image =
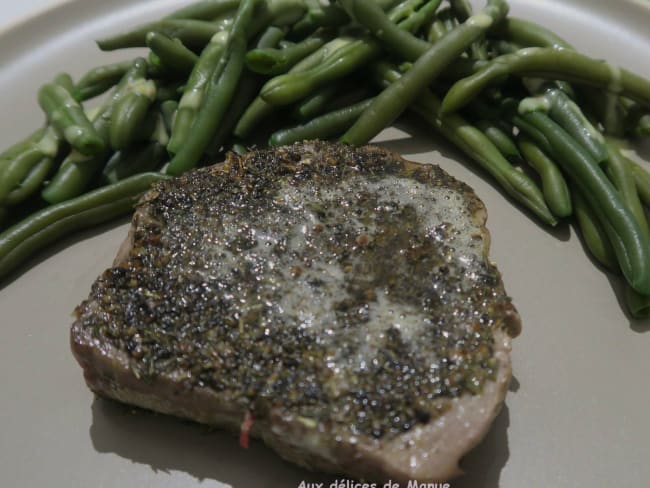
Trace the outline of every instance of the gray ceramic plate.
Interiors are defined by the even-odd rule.
[[[452,483],[452,487],[646,487],[650,478],[650,391],[647,378],[650,367],[650,324],[631,321],[620,309],[617,285],[590,262],[574,232],[566,226],[551,230],[536,225],[469,166],[461,156],[426,130],[404,126],[384,132],[380,138],[389,146],[418,161],[435,161],[475,188],[488,207],[493,244],[492,256],[502,271],[508,289],[524,319],[524,333],[514,342],[514,383],[503,410],[485,441],[463,463],[469,475]],[[0,487],[178,487],[182,486],[297,487],[302,480],[322,481],[331,479],[308,473],[287,464],[257,442],[248,450],[240,449],[234,437],[174,419],[142,413],[94,398],[84,385],[80,369],[69,352],[68,333],[73,307],[86,296],[93,279],[108,266],[127,229],[126,221],[72,238],[30,263],[30,269],[0,290]],[[0,33],[0,113],[2,117],[0,147],[7,145],[42,122],[35,95],[40,83],[64,69],[77,76],[95,64],[121,59],[126,53],[99,53],[92,39],[159,16],[177,5],[179,1],[73,0]],[[605,58],[650,78],[650,2],[578,0],[569,1],[511,0],[513,14],[546,24],[590,55]],[[636,148],[640,157],[650,162],[650,144]]]

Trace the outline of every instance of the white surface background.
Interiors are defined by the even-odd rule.
[[[19,22],[28,17],[36,14],[45,9],[50,8],[64,2],[66,0],[21,0],[17,1],[11,0],[3,0],[1,9],[0,20],[0,32],[5,29]]]
[[[513,343],[515,386],[486,441],[467,459],[468,476],[453,483],[452,488],[607,487],[641,488],[650,485],[650,387],[650,336],[647,323],[632,323],[622,312],[609,280],[585,255],[580,243],[567,226],[552,232],[533,223],[477,172],[460,162],[465,160],[425,130],[417,130],[415,139],[395,130],[385,134],[389,146],[418,161],[439,161],[448,171],[471,185],[488,206],[493,244],[492,255],[524,320],[524,334]],[[110,263],[127,227],[106,227],[71,240],[35,262],[27,272],[0,291],[0,487],[224,487],[221,481],[239,488],[295,488],[303,477],[312,481],[326,480],[291,467],[257,442],[249,451],[240,450],[234,438],[169,418],[130,413],[128,409],[93,398],[83,383],[81,371],[69,352],[67,333],[72,309],[85,296],[94,278]],[[151,2],[120,0],[89,0],[64,8],[21,31],[20,46],[0,45],[0,78],[1,148],[21,136],[43,120],[34,99],[39,84],[64,68],[76,76],[113,55],[100,55],[91,40],[96,37],[157,16],[174,1]],[[512,0],[513,12],[551,27],[590,55],[602,57],[650,77],[650,12],[621,1],[587,0]],[[1,0],[0,35],[2,27],[62,0]]]

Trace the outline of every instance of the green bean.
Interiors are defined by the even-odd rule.
[[[563,91],[555,88],[547,88],[542,95],[522,100],[519,106],[520,113],[535,110],[541,110],[545,112],[587,150],[597,162],[603,162],[608,157],[604,138],[600,132],[592,125],[575,102],[568,97]]]
[[[305,5],[307,8],[307,13],[305,13],[305,16],[313,15],[316,16],[321,15],[323,11],[323,3],[319,0],[304,0]]]
[[[165,35],[154,31],[146,34],[145,42],[152,52],[156,54],[160,61],[161,66],[165,71],[174,73],[182,76],[186,76],[190,74],[198,59],[197,55],[189,49],[185,47],[179,39],[172,39]]]
[[[0,207],[0,229],[3,229],[9,215],[9,213],[8,209],[4,207]]]
[[[169,141],[169,131],[166,124],[162,110],[153,111],[154,117],[154,126],[153,130],[150,134],[149,141],[152,142],[156,142],[162,146],[166,147]]]
[[[484,38],[480,38],[473,43],[470,47],[470,54],[471,58],[478,61],[482,61],[486,62],[490,57],[488,51],[488,46],[487,42]]]
[[[104,142],[89,121],[81,106],[63,86],[53,83],[48,83],[41,87],[38,94],[38,102],[46,114],[49,122],[60,132],[73,148],[86,155],[94,155],[104,151]]]
[[[270,146],[277,146],[290,144],[304,140],[313,139],[328,139],[342,133],[346,130],[357,120],[360,115],[371,103],[373,99],[368,99],[357,103],[328,113],[315,118],[305,124],[277,131],[270,136],[269,143]]]
[[[156,80],[156,101],[161,103],[170,100],[178,102],[180,99],[185,89],[185,83],[178,81],[168,81]]]
[[[307,10],[307,8],[303,0],[267,0],[260,3],[249,28],[249,37],[253,37],[266,28],[271,25],[278,27],[291,26],[303,16]]]
[[[272,78],[265,84],[260,93],[261,98],[266,102],[278,106],[287,105],[302,99],[319,88],[339,79],[349,74],[380,55],[381,49],[374,39],[360,38],[336,51],[333,55],[324,59],[322,64],[306,71],[292,72]]]
[[[241,139],[246,139],[258,125],[259,123],[271,114],[275,110],[273,106],[258,96],[251,103],[247,108],[237,123],[234,130],[234,134]],[[322,64],[323,60],[330,56],[333,56],[336,51],[354,42],[349,38],[337,38],[327,43],[313,53],[302,60],[292,67],[288,73],[297,73],[301,71],[305,71]]]
[[[178,102],[174,100],[166,100],[160,104],[160,109],[161,113],[167,132],[171,132],[178,107]]]
[[[620,102],[621,97],[617,94],[613,93],[595,94],[590,95],[595,98],[596,104],[600,104],[601,107],[597,109],[604,132],[609,135],[619,137],[623,137],[626,131],[625,116],[625,111]]]
[[[292,73],[310,70],[322,64],[326,60],[338,55],[341,49],[347,47],[353,43],[354,39],[348,36],[342,36],[333,39],[326,43],[311,54],[306,56],[292,67],[289,72]]]
[[[639,137],[646,137],[650,136],[650,114],[643,114],[638,120],[636,125],[633,130],[633,134]]]
[[[567,49],[574,50],[573,46],[557,35],[544,27],[532,22],[514,17],[509,17],[495,27],[495,31],[506,37],[507,40],[504,47],[503,41],[499,42],[497,50],[500,55],[509,54],[514,54],[520,49],[526,47],[545,47],[557,49]],[[576,98],[572,88],[566,81],[555,81],[559,89],[563,91],[572,98]]]
[[[607,159],[605,165],[605,171],[610,180],[618,191],[622,201],[631,212],[641,228],[642,231],[647,234],[650,241],[650,230],[642,204],[637,191],[635,176],[620,150],[618,141],[617,141],[608,136],[606,145],[607,155]]]
[[[5,254],[0,260],[0,279],[6,278],[9,273],[20,266],[39,251],[59,240],[67,237],[76,231],[93,227],[127,214],[132,211],[137,200],[136,196],[118,199],[106,204],[82,211],[73,216],[65,218],[27,237],[17,246]],[[10,232],[14,227],[10,227],[6,232]]]
[[[131,91],[132,87],[143,80],[147,72],[147,62],[140,57],[133,61],[132,66],[122,78],[111,94],[98,109],[93,121],[93,127],[105,142],[106,150],[100,154],[90,157],[85,156],[74,150],[65,158],[52,180],[43,190],[41,194],[44,200],[52,204],[59,203],[82,194],[87,189],[108,159],[109,134],[111,117],[116,103],[123,97]]]
[[[516,128],[518,130],[530,137],[541,150],[547,154],[552,154],[554,149],[544,133],[539,130],[529,121],[527,116],[514,115],[510,119]]]
[[[510,94],[523,98],[532,94],[540,94],[547,89],[557,89],[561,91],[571,99],[577,99],[576,94],[571,84],[567,82],[559,80],[546,80],[538,78],[525,78],[516,79],[504,79],[501,86],[494,85],[485,90],[485,96],[496,101],[500,99],[505,98]],[[470,76],[477,73],[481,69],[489,65],[489,61],[482,61],[481,63],[477,62],[477,69]]]
[[[378,4],[383,11],[387,11],[394,8],[398,6],[402,0],[374,0],[374,3]]]
[[[510,17],[496,27],[496,32],[523,46],[542,47],[575,50],[573,46],[564,39],[536,23],[516,18]],[[622,135],[622,118],[620,114],[621,110],[615,94],[607,94],[603,97],[601,92],[595,92],[587,91],[587,100],[598,109],[605,131],[610,134]],[[565,82],[557,82],[559,88],[567,93],[571,98],[575,98],[571,93],[570,85]],[[512,54],[512,52],[503,52],[500,54]]]
[[[224,31],[214,36],[202,52],[185,86],[184,91],[179,103],[170,141],[167,149],[173,154],[178,153],[185,144],[201,107],[204,102],[209,81],[220,62],[228,41],[228,34]]]
[[[530,178],[510,165],[500,152],[482,132],[454,114],[438,119],[426,107],[433,107],[434,105],[428,97],[424,101],[420,100],[412,107],[416,112],[444,135],[460,149],[493,176],[503,189],[511,196],[532,211],[541,221],[550,225],[556,225],[557,221],[547,205],[542,193]],[[439,107],[439,101],[436,101],[435,107]]]
[[[512,42],[501,40],[492,40],[492,46],[498,55],[511,54],[515,53],[521,49],[523,49],[521,45]]]
[[[124,75],[130,68],[132,64],[131,60],[97,67],[92,69],[83,75],[76,84],[72,93],[75,99],[81,102],[102,94],[117,84]]]
[[[583,241],[592,254],[598,262],[614,273],[618,273],[620,270],[616,261],[614,250],[605,231],[589,208],[584,198],[579,195],[579,191],[573,191],[575,213],[582,233]],[[628,311],[633,318],[642,319],[650,317],[650,296],[641,294],[636,291],[626,283],[624,287],[624,298]]]
[[[300,38],[304,37],[322,27],[338,27],[349,23],[349,18],[345,11],[338,5],[333,4],[323,5],[318,9],[309,9],[302,19],[296,22],[291,28],[291,32],[295,35]]]
[[[449,0],[452,11],[459,22],[463,22],[467,20],[472,14],[472,7],[468,0]]]
[[[450,6],[453,13],[453,18],[451,18],[446,22],[451,22],[454,20],[460,23],[466,21],[472,14],[472,5],[466,0],[450,0]],[[470,45],[470,55],[473,59],[482,60],[487,60],[488,58],[487,50],[483,36]],[[455,23],[448,25],[448,30],[449,30],[455,27]]]
[[[58,130],[51,126],[47,126],[43,132],[38,131],[34,134],[40,134],[40,136],[36,136],[32,141],[31,148],[38,150],[41,155],[54,158],[58,155],[62,145],[62,137]]]
[[[554,149],[554,157],[584,195],[605,229],[615,250],[619,264],[629,284],[639,293],[650,294],[650,237],[643,231],[632,213],[623,202],[618,192],[592,157],[559,126],[543,113],[533,112],[525,115],[531,123],[544,134]]]
[[[588,113],[606,134],[647,135],[650,131],[650,81],[578,54],[561,38],[532,22],[505,17],[506,0],[489,0],[485,12],[472,16],[469,0],[449,0],[450,7],[438,11],[442,0],[342,0],[328,5],[318,0],[202,0],[177,10],[160,21],[141,26],[129,32],[98,41],[102,49],[149,45],[151,62],[135,80],[130,61],[92,69],[74,85],[68,74],[58,75],[47,89],[70,95],[62,106],[85,118],[105,147],[88,157],[74,146],[48,185],[47,181],[67,147],[56,124],[0,154],[0,216],[15,221],[40,199],[31,198],[40,188],[45,201],[71,203],[85,197],[74,197],[101,182],[114,182],[134,174],[159,168],[165,161],[165,144],[175,156],[166,171],[174,176],[189,170],[218,147],[243,153],[257,124],[281,105],[290,107],[302,124],[273,133],[269,145],[285,144],[306,138],[330,138],[348,129],[341,141],[358,144],[366,142],[408,107],[492,176],[505,192],[551,226],[572,211],[570,197],[583,203],[573,205],[586,244],[598,260],[623,271],[628,283],[624,296],[633,317],[650,316],[650,235],[646,214],[650,205],[650,173],[629,160],[608,140],[609,155],[600,168],[596,162],[605,158],[601,136],[571,99],[554,89],[546,93],[550,118],[565,129],[550,125],[544,113],[518,113],[509,97],[531,88],[530,78],[561,80],[557,88],[568,91],[570,81],[588,85],[578,95],[595,105]],[[0,276],[5,275],[37,249],[75,229],[132,209],[134,195],[115,194],[112,200],[92,203],[16,238],[15,231],[7,245],[6,233],[0,234]],[[386,51],[400,61],[415,62],[403,75],[385,63],[370,70],[380,72],[385,90],[376,98],[357,103],[359,80],[348,86],[349,74],[358,72]],[[271,24],[271,38],[286,32],[289,40],[278,49],[254,49],[246,54],[247,44]],[[191,78],[216,31],[224,39],[221,50],[206,68],[198,85]],[[484,92],[490,114],[474,113],[475,94],[493,81],[500,82],[512,74],[522,79]],[[532,179],[511,165],[522,157],[511,136],[517,131],[522,154],[541,175],[543,193]],[[84,115],[79,103],[119,84],[94,115]],[[461,104],[448,98],[472,79],[481,79],[476,92],[460,92]],[[263,79],[250,73],[244,76],[245,63],[260,74],[278,74],[259,89]],[[331,33],[316,29],[329,25],[346,38],[325,44]],[[459,80],[441,103],[433,91]],[[560,163],[572,185],[569,196],[566,183],[549,158]],[[455,111],[469,101],[473,104],[466,114],[471,124]],[[429,42],[413,35],[430,25]],[[607,89],[608,95],[589,93],[590,85]],[[168,141],[171,127],[177,140]],[[111,145],[118,149],[109,161]],[[521,46],[542,47],[514,51]],[[619,199],[606,203],[611,193]]]
[[[244,145],[242,143],[236,142],[232,144],[231,151],[239,155],[244,155],[249,152],[248,148]]]
[[[166,17],[168,19],[183,19],[206,20],[212,20],[222,15],[235,11],[241,0],[203,0],[186,6],[173,12]]]
[[[67,91],[72,94],[74,90],[74,82],[70,74],[66,73],[60,73],[53,79],[53,83],[61,86]]]
[[[443,21],[447,32],[451,31],[456,28],[459,24],[458,20],[456,18],[454,14],[453,16],[453,10],[451,11],[452,15],[446,15],[440,18],[443,20]]]
[[[43,189],[41,193],[42,198],[47,202],[51,204],[59,203],[79,195],[88,189],[93,179],[106,161],[108,156],[108,152],[102,155],[86,156],[74,150],[63,160],[57,172],[52,179]]]
[[[0,161],[5,160],[9,160],[13,159],[20,154],[30,147],[36,142],[42,138],[46,131],[48,127],[44,127],[38,129],[22,140],[14,144],[0,153]]]
[[[407,18],[414,13],[421,7],[425,0],[403,0],[388,12],[387,13],[388,18],[392,23],[396,24],[403,20]]]
[[[347,93],[346,89],[341,90],[338,84],[333,84],[331,85],[325,86],[303,100],[296,105],[292,113],[293,118],[305,122],[317,116],[322,114],[339,95],[341,91]]]
[[[247,138],[259,124],[263,120],[270,116],[275,111],[275,107],[268,103],[258,96],[250,104],[246,109],[238,121],[233,131],[234,135],[240,138]]]
[[[276,46],[281,42],[285,35],[285,30],[281,28],[271,25],[264,30],[259,36],[255,44],[255,48],[272,48]]]
[[[50,172],[54,164],[54,158],[45,156],[34,165],[29,172],[19,184],[7,196],[5,202],[7,206],[15,206],[26,200],[39,190],[45,180]]]
[[[587,202],[579,189],[573,188],[571,192],[576,220],[580,229],[584,243],[596,260],[607,269],[615,273],[620,271],[617,261],[614,249],[604,229],[590,208]]]
[[[475,121],[475,126],[482,131],[507,159],[514,164],[518,163],[522,161],[522,157],[515,143],[509,134],[502,129],[499,124],[491,120],[483,119],[479,119]]]
[[[150,68],[149,73],[154,72],[156,77],[169,76],[171,75],[164,67],[162,62],[159,56],[154,52],[150,50],[147,57],[147,61]]]
[[[443,101],[443,114],[459,110],[480,93],[485,87],[510,75],[531,76],[577,82],[601,88],[613,93],[622,94],[646,106],[650,105],[650,81],[623,69],[617,68],[605,62],[601,62],[570,50],[559,50],[551,48],[524,48],[514,54],[509,54],[497,57],[475,74],[457,82],[450,88]]]
[[[129,92],[124,95],[120,100],[116,101],[115,105],[111,112],[110,120],[109,137],[111,147],[115,150],[121,150],[126,148],[135,141],[142,138],[143,126],[147,127],[146,121],[151,107],[156,97],[156,87],[153,81],[143,79],[133,83]],[[146,138],[150,134],[151,130],[144,129]]]
[[[4,153],[8,158],[0,160],[0,203],[4,205],[12,191],[19,187],[22,181],[27,178],[31,171],[39,162],[45,158],[55,158],[59,153],[61,142],[61,137],[57,130],[49,125],[44,131],[38,131],[21,143],[14,146]]]
[[[333,110],[347,106],[360,101],[368,97],[368,89],[364,86],[358,86],[357,80],[348,80],[340,85],[327,85],[297,104],[293,111],[292,115],[300,121],[305,122],[310,120],[322,114],[328,110]]]
[[[542,191],[546,201],[553,214],[559,217],[569,217],[573,212],[571,201],[571,197],[568,186],[562,174],[556,164],[529,138],[521,133],[518,139],[519,148],[524,158],[540,177],[542,184]]]
[[[638,293],[630,287],[626,285],[624,292],[625,301],[628,309],[633,318],[640,319],[645,319],[650,318],[650,295],[643,295]]]
[[[543,152],[549,155],[553,153],[553,148],[544,134],[528,121],[526,114],[520,115],[519,109],[520,101],[510,98],[506,98],[500,102],[498,112],[501,117],[513,125],[518,131],[523,133],[532,139]],[[476,107],[481,105],[481,103],[477,104],[478,100],[473,100],[469,107]]]
[[[218,66],[209,82],[207,95],[186,142],[170,162],[166,172],[172,175],[179,175],[196,166],[218,128],[221,121],[228,108],[229,102],[235,92],[242,73],[244,69],[244,61],[247,45],[247,32],[251,25],[255,8],[259,0],[242,0],[238,10],[228,39],[228,43]]]
[[[465,50],[468,46],[488,29],[493,23],[497,22],[507,14],[508,7],[506,3],[498,0],[488,0],[487,6],[478,14],[471,17],[464,23],[446,35],[433,45],[416,61],[411,69],[396,83],[392,84],[377,97],[374,102],[342,138],[342,142],[354,145],[365,144],[383,128],[393,122],[415,99],[425,87],[431,85],[440,73],[447,66]]]
[[[250,104],[246,109],[238,121],[233,131],[234,135],[240,138],[247,138],[259,124],[263,120],[270,116],[274,112],[275,107],[268,103],[258,96]]]
[[[650,208],[650,173],[637,163],[627,158],[626,159],[627,163],[634,176],[637,190],[639,197],[646,207]]]
[[[158,173],[145,173],[126,179],[119,183],[101,188],[63,203],[56,204],[39,211],[4,231],[0,236],[0,278],[5,278],[7,274],[43,248],[59,239],[67,236],[72,232],[111,220],[130,211],[140,195],[150,187],[152,183],[166,177]]]
[[[514,133],[514,126],[503,113],[505,109],[502,107],[495,107],[488,104],[485,100],[477,99],[472,102],[468,107],[467,114],[475,119],[483,119],[487,121],[509,137]],[[505,152],[512,152],[510,150]]]
[[[616,136],[621,137],[626,134],[635,137],[642,137],[650,135],[650,111],[637,103],[624,97],[620,97],[620,102],[616,108],[620,109],[623,113],[620,117],[623,121],[623,128]],[[607,128],[608,133],[612,133]],[[602,124],[605,125],[604,119]]]
[[[30,172],[35,165],[43,159],[43,155],[37,148],[30,148],[11,160],[6,161],[2,166],[2,175],[0,175],[0,204],[5,205],[8,196]]]
[[[243,76],[238,88],[232,100],[229,108],[217,130],[213,139],[206,151],[208,155],[213,156],[219,152],[226,141],[233,133],[234,128],[252,101],[256,97],[263,82],[262,78],[251,73],[247,76]],[[255,48],[263,48],[275,46],[283,37],[284,31],[271,25],[259,38]]]
[[[324,31],[320,31],[298,43],[282,49],[270,48],[257,48],[248,52],[246,56],[246,65],[252,72],[269,75],[276,75],[284,73],[299,61],[323,46],[326,42],[332,38],[331,33]]]
[[[412,13],[410,16],[398,23],[398,27],[402,30],[413,34],[420,30],[423,26],[432,22],[436,12],[441,3],[441,0],[429,0],[426,4],[417,11]]]
[[[128,177],[142,173],[157,170],[166,159],[166,152],[165,147],[156,141],[146,143],[142,143],[117,152],[111,157],[103,171],[103,177],[107,184],[111,184],[119,182]]]
[[[533,22],[510,16],[495,26],[494,31],[497,35],[503,36],[512,41],[523,46],[548,47],[574,49],[568,42],[551,31]]]
[[[432,22],[428,31],[427,38],[428,42],[432,44],[436,42],[441,38],[447,33],[447,28],[445,24],[445,17],[453,15],[449,6],[440,10],[435,17]]]
[[[415,60],[424,54],[432,46],[429,43],[416,37],[394,24],[378,5],[374,2],[362,0],[340,0],[340,2],[351,17],[368,29],[373,36],[379,40],[386,49],[405,58],[407,60],[411,61]]]
[[[541,221],[551,225],[556,225],[557,221],[547,206],[542,193],[533,181],[523,173],[514,168],[484,134],[466,121],[459,114],[453,114],[443,117],[438,116],[440,105],[438,98],[427,88],[418,94],[417,101],[411,104],[410,109],[420,116],[433,128],[440,133],[495,178],[502,188],[511,196],[532,211]],[[386,63],[382,62],[373,65],[373,75],[385,86],[398,82],[402,75]]]
[[[306,5],[307,9],[307,11],[305,15],[311,14],[318,15],[322,12],[324,4],[319,0],[304,0],[304,4]]]
[[[145,24],[136,28],[131,31],[107,38],[96,41],[101,50],[106,51],[134,47],[146,47],[146,37],[148,33],[154,31],[165,35],[171,38],[177,38],[186,46],[190,49],[195,50],[199,50],[203,48],[217,32],[223,30],[223,26],[217,23],[200,20],[182,19],[165,19],[159,21]]]

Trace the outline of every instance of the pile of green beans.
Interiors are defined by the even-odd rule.
[[[543,226],[574,223],[594,259],[610,272],[622,275],[629,312],[634,317],[650,317],[650,175],[646,164],[628,159],[629,141],[650,136],[650,81],[629,71],[579,53],[561,37],[533,22],[510,16],[507,0],[485,0],[485,7],[476,12],[466,0],[200,0],[153,21],[96,42],[101,51],[143,48],[138,58],[97,66],[75,80],[64,72],[44,83],[37,95],[45,120],[44,125],[0,154],[0,280],[39,249],[67,233],[131,211],[134,203],[153,180],[174,176],[221,159],[224,153],[253,147],[282,145],[309,139],[327,139],[355,145],[365,144],[408,111],[451,143]],[[97,108],[89,109],[85,102],[103,96]]]

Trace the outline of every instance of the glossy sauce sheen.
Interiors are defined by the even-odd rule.
[[[497,361],[493,357],[494,329],[509,326],[502,310],[512,309],[498,273],[485,256],[487,232],[475,215],[484,209],[472,190],[433,165],[412,165],[375,148],[352,149],[318,142],[251,154],[242,159],[233,155],[224,163],[157,186],[141,204],[146,211],[136,227],[132,249],[126,261],[104,273],[77,312],[83,328],[91,328],[98,344],[106,341],[129,356],[133,373],[147,382],[165,374],[183,382],[189,388],[205,386],[261,418],[275,407],[312,425],[324,425],[342,437],[361,435],[389,439],[445,412],[450,398],[480,393],[485,382],[496,378]]]

